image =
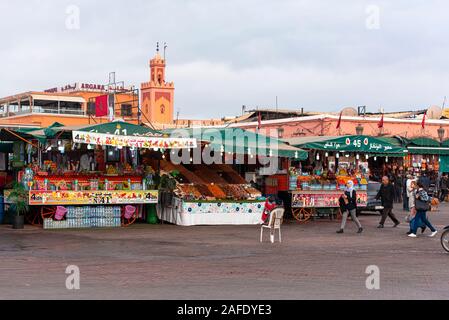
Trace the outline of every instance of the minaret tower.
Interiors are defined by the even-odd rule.
[[[159,42],[157,45],[156,55],[150,61],[150,81],[141,84],[141,107],[142,113],[147,117],[143,117],[143,122],[148,120],[153,123],[168,124],[173,123],[174,117],[174,82],[166,83],[166,60],[160,56],[159,49]]]

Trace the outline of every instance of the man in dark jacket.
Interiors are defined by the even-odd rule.
[[[377,200],[381,200],[383,208],[384,207],[381,220],[378,228],[383,228],[387,217],[390,217],[394,223],[394,227],[397,227],[400,223],[399,221],[392,212],[395,193],[395,190],[393,186],[390,182],[388,177],[384,176],[382,179],[382,184],[376,197]]]
[[[449,180],[447,175],[445,172],[442,177],[440,181],[440,201],[443,202],[444,202],[448,194],[449,184]]]

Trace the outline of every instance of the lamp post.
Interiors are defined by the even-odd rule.
[[[445,130],[441,125],[440,128],[437,130],[439,139],[441,143],[443,141],[445,134]]]
[[[364,128],[361,124],[357,124],[359,125],[356,127],[356,134],[360,136],[361,135],[363,135],[364,129]]]

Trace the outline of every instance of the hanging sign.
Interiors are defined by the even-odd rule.
[[[40,205],[108,205],[119,204],[123,205],[128,204],[154,204],[158,203],[158,190],[142,191],[144,190],[122,191],[37,191],[31,190],[29,193],[29,205],[33,206]]]
[[[144,148],[149,149],[153,148],[170,149],[176,149],[195,148],[197,147],[197,143],[196,139],[188,138],[172,138],[156,137],[134,136],[113,135],[109,134],[87,132],[77,131],[73,131],[73,142],[83,144],[99,145],[117,147],[121,147]]]

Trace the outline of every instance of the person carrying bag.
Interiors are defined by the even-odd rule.
[[[354,189],[354,185],[353,181],[348,181],[344,193],[340,198],[340,207],[343,216],[340,229],[336,232],[340,234],[344,233],[344,230],[349,213],[350,214],[354,223],[358,226],[358,233],[362,233],[363,229],[361,224],[357,217],[356,213],[357,205],[357,194]]]

